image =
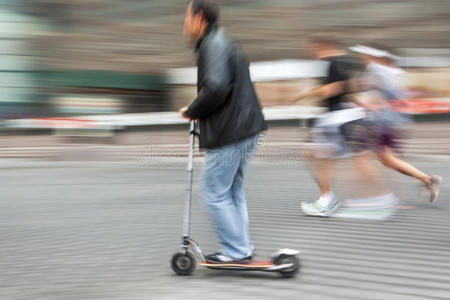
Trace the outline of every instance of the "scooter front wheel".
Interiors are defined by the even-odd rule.
[[[195,258],[191,253],[186,251],[185,253],[179,252],[175,254],[174,254],[171,260],[171,265],[172,269],[176,274],[181,275],[189,275],[194,271],[196,266],[196,262]]]
[[[276,265],[292,264],[292,266],[285,269],[278,270],[283,277],[287,278],[291,278],[296,276],[301,266],[300,262],[296,255],[280,254],[273,259],[273,263]]]

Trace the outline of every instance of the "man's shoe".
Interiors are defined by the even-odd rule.
[[[209,263],[218,263],[216,264],[231,263],[229,264],[239,263],[240,264],[248,262],[252,259],[251,256],[236,260],[237,259],[233,259],[224,255],[219,252],[218,252],[206,256],[206,261]]]

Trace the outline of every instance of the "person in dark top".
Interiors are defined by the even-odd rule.
[[[183,118],[199,120],[200,130],[200,147],[206,149],[202,182],[202,196],[216,229],[221,246],[220,252],[208,255],[206,260],[213,263],[234,262],[251,259],[252,253],[249,236],[247,207],[243,188],[243,184],[248,162],[257,143],[259,134],[267,128],[256,93],[250,78],[248,62],[242,52],[217,24],[218,16],[218,7],[214,2],[205,0],[194,0],[189,3],[186,13],[184,28],[185,35],[195,44],[198,68],[197,97],[189,106],[179,109]]]
[[[339,208],[339,202],[335,194],[331,191],[329,183],[334,160],[337,158],[354,156],[357,169],[365,180],[373,180],[373,167],[370,162],[368,150],[373,150],[370,145],[377,136],[373,134],[367,112],[361,107],[357,107],[355,103],[347,101],[349,99],[356,100],[357,104],[361,104],[358,99],[348,96],[353,93],[366,91],[368,87],[364,64],[347,55],[345,50],[337,42],[330,38],[312,38],[309,43],[309,49],[315,58],[328,62],[327,74],[321,86],[297,95],[292,101],[297,101],[305,97],[314,96],[322,98],[329,112],[325,113],[316,121],[314,129],[314,137],[315,147],[308,155],[312,171],[320,190],[320,196],[318,200],[312,203],[302,203],[302,209],[306,214],[316,216],[330,216]],[[403,161],[395,157],[386,147],[384,151],[376,151],[376,155],[383,164],[402,173],[418,178],[423,181],[430,193],[430,202],[436,201],[439,191],[439,185],[442,179],[438,175],[429,176]],[[384,194],[382,199],[390,199],[391,194]],[[353,130],[359,126],[361,129],[359,133]],[[369,111],[369,116],[373,115]]]
[[[336,94],[334,93],[330,93],[327,99],[324,100],[326,105],[330,111],[334,111],[344,109],[346,105],[341,105],[346,102],[345,96],[348,92],[348,85],[347,80],[353,78],[361,68],[359,63],[354,59],[344,54],[335,54],[338,56],[326,57],[323,60],[329,63],[328,73],[323,82],[323,85],[337,83],[336,88],[339,87],[340,90],[336,90]]]
[[[351,92],[352,80],[361,69],[359,63],[346,54],[345,49],[331,37],[312,37],[308,43],[308,49],[314,58],[327,62],[327,74],[321,86],[306,92],[302,92],[295,96],[292,102],[296,102],[303,98],[312,96],[322,98],[329,111],[316,120],[313,132],[315,147],[308,155],[312,164],[312,171],[320,190],[320,196],[318,200],[312,203],[302,203],[302,210],[307,214],[317,216],[328,216],[334,213],[339,207],[339,202],[336,196],[330,188],[329,182],[334,159],[354,155],[347,141],[347,137],[345,133],[345,124],[361,119],[365,116],[364,110],[347,102],[346,96]]]

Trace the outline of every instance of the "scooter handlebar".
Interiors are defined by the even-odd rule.
[[[196,130],[197,124],[197,120],[191,120],[190,123],[190,129],[189,133],[192,134],[199,136],[197,135],[199,135],[197,131]]]

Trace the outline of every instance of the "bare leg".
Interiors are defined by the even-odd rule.
[[[387,147],[384,147],[382,151],[377,153],[379,159],[381,163],[387,167],[397,171],[408,176],[415,178],[421,181],[426,185],[428,185],[432,182],[430,176],[417,169],[417,168],[406,162],[396,157],[393,151]]]
[[[367,183],[374,182],[378,177],[379,179],[379,175],[371,159],[370,154],[367,150],[365,153],[362,153],[354,157],[354,160],[358,174],[365,183]]]
[[[333,160],[326,158],[329,156],[321,157],[317,157],[312,151],[306,154],[309,168],[320,190],[320,198],[312,203],[301,202],[301,207],[304,213],[308,215],[326,217],[332,215],[340,206],[338,199],[330,189],[330,178],[334,164]]]
[[[306,155],[308,159],[308,163],[311,172],[319,188],[320,192],[320,196],[325,195],[330,192],[330,179],[333,169],[334,164],[332,160],[325,158],[318,158],[314,156],[313,151],[308,151]]]
[[[387,192],[382,175],[381,175],[372,155],[372,151],[365,151],[352,158],[354,165],[356,173],[354,174],[357,176],[355,179],[356,184],[353,185],[353,193],[357,193],[363,197],[368,197],[381,194],[386,194]]]

